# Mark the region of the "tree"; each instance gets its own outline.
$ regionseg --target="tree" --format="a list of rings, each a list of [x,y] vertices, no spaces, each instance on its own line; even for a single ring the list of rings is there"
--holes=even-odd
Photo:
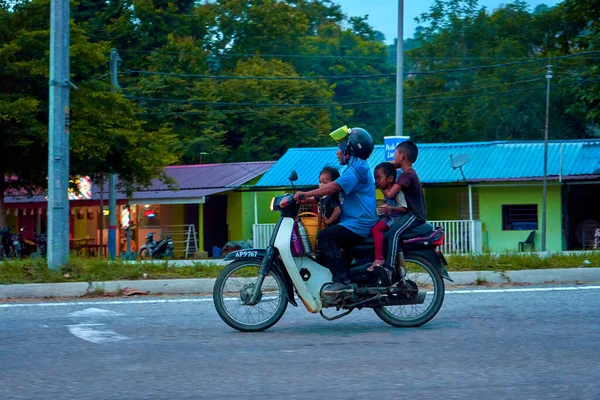
[[[420,47],[408,52],[413,75],[406,82],[406,130],[418,141],[475,141],[479,140],[540,139],[544,128],[545,102],[545,76],[547,57],[555,55],[560,44],[555,33],[560,15],[553,9],[537,9],[536,13],[530,13],[526,2],[516,1],[490,12],[479,6],[475,0],[453,0],[448,2],[436,1],[428,13],[422,15],[419,20],[428,24],[419,34]],[[578,114],[566,112],[575,104],[574,96],[568,96],[562,86],[558,85],[552,92],[552,117],[550,134],[554,138],[571,138],[584,136],[583,122]],[[572,77],[560,83],[573,86],[576,82]],[[554,60],[554,65],[561,64],[560,60]]]
[[[0,195],[9,189],[23,193],[43,192],[47,184],[48,145],[47,141],[49,56],[49,0],[33,0],[16,2],[0,1],[0,120],[1,137],[0,146],[0,181]],[[150,184],[153,178],[159,176],[164,166],[177,160],[177,153],[172,151],[173,140],[167,130],[160,130],[153,133],[146,131],[136,117],[133,104],[120,96],[109,93],[109,86],[96,81],[90,81],[92,77],[105,72],[110,48],[107,42],[91,43],[81,28],[71,25],[71,80],[81,87],[79,91],[72,92],[71,123],[71,175],[96,175],[110,171],[119,174],[126,189]],[[0,198],[0,226],[5,226],[4,199],[3,194]]]
[[[332,103],[333,89],[324,80],[226,80],[219,85],[220,98],[229,103],[247,103],[258,104],[253,107],[235,107],[222,111],[229,113],[224,125],[226,132],[225,144],[232,150],[231,161],[258,160],[274,160],[291,147],[304,147],[325,145],[330,143],[326,134],[331,131],[329,112],[336,107],[324,107],[319,105]],[[299,77],[293,66],[278,60],[266,60],[255,57],[239,63],[233,74],[239,76]],[[296,104],[315,104],[315,106],[292,106]]]
[[[222,125],[228,116],[217,108],[210,106],[211,102],[223,101],[218,92],[218,81],[211,79],[204,79],[184,76],[187,75],[210,75],[209,64],[209,53],[201,49],[191,37],[178,38],[170,35],[168,44],[153,51],[146,59],[147,74],[133,74],[124,78],[122,83],[125,93],[135,97],[145,112],[138,114],[138,118],[147,122],[147,126],[157,130],[164,129],[173,132],[178,141],[182,158],[176,162],[189,163],[198,162],[202,153],[208,153],[204,160],[217,161],[221,162],[227,160],[228,149],[224,142],[226,134]],[[143,100],[149,98],[161,100]]]
[[[580,1],[566,0],[557,7],[563,15],[563,22],[559,34],[563,44],[562,48],[563,52],[574,54],[593,51],[598,51],[600,44],[600,10],[597,0],[584,0]],[[584,113],[592,131],[600,122],[600,68],[597,63],[597,54],[584,57],[576,64],[570,63],[568,74],[579,74],[585,81],[569,93],[579,99],[579,104],[569,108],[570,114]]]

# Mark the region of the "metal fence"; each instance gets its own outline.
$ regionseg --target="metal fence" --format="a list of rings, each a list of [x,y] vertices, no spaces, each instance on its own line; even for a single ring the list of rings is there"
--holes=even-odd
[[[442,252],[449,254],[456,254],[479,253],[482,251],[482,225],[481,221],[473,220],[440,220],[436,221],[428,221],[433,227],[442,226],[446,233],[444,243],[441,248]],[[266,248],[274,228],[276,224],[256,224],[253,226],[254,240],[254,246],[257,248]]]

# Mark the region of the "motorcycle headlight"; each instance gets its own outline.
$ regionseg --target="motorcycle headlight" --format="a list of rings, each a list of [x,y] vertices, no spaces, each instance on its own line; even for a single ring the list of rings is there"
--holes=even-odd
[[[293,203],[293,196],[290,194],[284,194],[286,195],[278,196],[272,198],[270,207],[271,211],[280,211],[284,209],[289,206]]]

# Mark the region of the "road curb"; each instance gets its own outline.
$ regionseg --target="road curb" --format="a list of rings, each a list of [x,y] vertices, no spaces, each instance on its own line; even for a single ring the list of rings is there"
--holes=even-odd
[[[114,281],[58,283],[36,284],[20,284],[0,285],[0,299],[15,298],[74,297],[83,296],[90,293],[115,292],[128,287],[152,294],[175,294],[212,293],[215,278],[203,278],[201,279],[132,280]],[[459,285],[512,284],[574,283],[595,283],[600,282],[600,268],[575,268],[571,269],[551,269],[525,270],[502,272],[489,271],[457,272],[449,272],[454,282],[446,282],[448,287]]]

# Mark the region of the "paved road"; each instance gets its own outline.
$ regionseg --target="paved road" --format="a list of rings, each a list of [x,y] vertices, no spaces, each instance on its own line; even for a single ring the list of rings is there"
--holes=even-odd
[[[297,399],[311,398],[360,399],[364,398],[401,399],[412,397],[427,399],[599,399],[600,392],[600,287],[583,290],[460,293],[448,294],[440,314],[426,326],[416,329],[395,329],[383,323],[369,310],[356,312],[338,321],[328,322],[303,310],[290,307],[281,321],[269,331],[257,334],[245,334],[234,331],[221,322],[208,298],[175,298],[169,303],[138,302],[161,300],[153,298],[61,303],[0,304],[0,399]]]

